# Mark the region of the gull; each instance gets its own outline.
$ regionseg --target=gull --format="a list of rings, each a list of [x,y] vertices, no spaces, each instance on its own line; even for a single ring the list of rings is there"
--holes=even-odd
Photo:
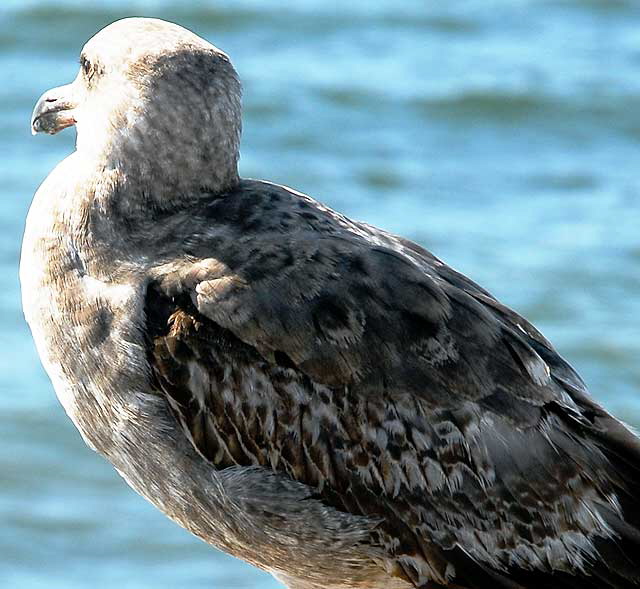
[[[32,131],[52,134],[72,125],[77,129],[76,149],[52,171],[35,195],[26,223],[20,271],[24,310],[40,356],[62,405],[88,445],[109,460],[128,484],[177,523],[214,546],[273,574],[291,589],[433,589],[625,588],[640,587],[640,441],[633,432],[591,398],[583,381],[537,329],[482,288],[413,242],[347,217],[288,187],[238,177],[241,125],[241,86],[228,55],[188,30],[158,19],[130,18],[113,23],[95,35],[83,48],[76,80],[42,95],[33,112]]]

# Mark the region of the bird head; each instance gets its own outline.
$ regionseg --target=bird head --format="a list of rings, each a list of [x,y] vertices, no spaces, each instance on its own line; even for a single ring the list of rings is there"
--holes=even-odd
[[[173,23],[150,18],[127,18],[108,25],[87,42],[80,54],[80,67],[74,82],[45,92],[37,102],[31,120],[32,132],[53,134],[74,124],[77,129],[77,151],[87,156],[99,157],[104,167],[119,167],[130,176],[145,180],[162,178],[175,184],[177,179],[167,178],[167,169],[179,170],[182,177],[197,178],[200,185],[220,184],[237,177],[238,149],[241,129],[240,84],[236,73],[226,54],[195,34]]]

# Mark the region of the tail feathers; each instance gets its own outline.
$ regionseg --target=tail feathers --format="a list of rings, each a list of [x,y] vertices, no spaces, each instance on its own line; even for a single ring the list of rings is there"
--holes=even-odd
[[[640,439],[616,419],[603,412],[595,417],[594,421],[597,428],[596,441],[611,466],[611,476],[621,510],[616,510],[611,507],[601,506],[600,511],[614,536],[608,539],[603,538],[594,542],[601,560],[594,565],[594,573],[599,574],[604,564],[610,575],[624,579],[629,583],[621,587],[640,587]]]
[[[636,478],[637,483],[632,487],[627,487],[621,501],[623,517],[611,506],[603,506],[600,512],[612,532],[612,537],[597,538],[594,543],[596,550],[593,557],[585,558],[585,567],[583,571],[568,572],[556,571],[539,571],[513,568],[506,571],[497,571],[477,561],[459,548],[447,552],[446,557],[455,567],[457,574],[454,581],[446,589],[640,589],[640,506],[640,478]],[[438,585],[428,585],[419,589],[439,589]]]
[[[602,587],[640,587],[640,451],[636,452],[632,446],[619,447],[613,452],[609,444],[608,448],[603,448],[621,483],[616,485],[616,496],[620,506],[619,511],[609,506],[601,506],[599,510],[613,534],[611,538],[599,538],[594,542],[599,560],[591,564],[592,573],[601,579]]]
[[[640,589],[640,438],[624,425],[605,411],[583,391],[564,381],[564,384],[581,410],[582,416],[581,421],[574,421],[564,416],[576,439],[597,446],[605,458],[600,475],[604,475],[616,497],[619,508],[613,504],[602,503],[597,508],[612,534],[608,537],[599,537],[594,540],[594,555],[585,555],[584,569],[571,572],[531,570],[513,567],[506,570],[495,570],[476,560],[460,548],[445,551],[447,560],[455,566],[456,577],[446,589]],[[436,585],[428,585],[419,589],[441,589]]]
[[[570,573],[558,571],[549,572],[518,569],[506,571],[497,571],[472,559],[461,551],[455,556],[447,554],[455,564],[458,574],[452,584],[445,589],[638,589],[640,585],[639,567],[640,545],[636,544],[634,553],[625,554],[619,545],[610,544],[599,547],[601,559],[590,563],[585,572]],[[439,585],[427,585],[419,589],[440,589]]]
[[[580,408],[583,416],[589,422],[588,426],[574,424],[578,435],[591,440],[606,458],[607,468],[606,476],[609,480],[620,508],[616,509],[610,505],[599,505],[599,511],[614,535],[609,538],[599,538],[594,542],[598,556],[597,560],[589,563],[588,568],[591,575],[599,579],[601,588],[640,588],[640,438],[633,431],[603,409],[584,391],[576,388],[563,381],[563,385],[570,393],[573,399]]]

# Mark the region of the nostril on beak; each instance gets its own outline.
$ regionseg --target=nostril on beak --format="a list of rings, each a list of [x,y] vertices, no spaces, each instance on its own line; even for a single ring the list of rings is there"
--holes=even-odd
[[[47,98],[46,97],[45,102],[49,103],[58,101],[57,100],[57,98]]]

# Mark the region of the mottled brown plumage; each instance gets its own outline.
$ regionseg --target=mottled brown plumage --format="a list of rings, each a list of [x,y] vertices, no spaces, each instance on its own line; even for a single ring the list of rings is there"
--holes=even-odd
[[[582,380],[532,325],[418,245],[343,216],[286,187],[236,177],[239,88],[227,57],[176,25],[133,18],[113,25],[90,42],[104,48],[116,33],[137,39],[134,57],[117,48],[92,69],[87,112],[97,103],[119,127],[114,138],[107,133],[99,151],[83,147],[40,188],[28,221],[22,270],[25,309],[43,358],[65,407],[87,441],[110,460],[134,488],[198,536],[275,574],[292,589],[349,588],[627,588],[640,586],[640,512],[634,500],[640,489],[640,441],[591,399]],[[100,80],[124,71],[132,84],[133,112],[122,98],[109,105],[95,102],[109,84]],[[186,115],[185,105],[208,109],[197,132],[172,124]],[[187,96],[182,107],[175,80],[187,80],[185,92],[211,85],[210,102]],[[44,113],[43,130],[65,126],[70,117]],[[79,161],[89,169],[67,178]],[[213,171],[198,176],[206,163]]]
[[[472,557],[499,570],[513,567],[571,572],[586,565],[589,543],[610,535],[599,511],[609,512],[625,482],[596,442],[600,429],[582,382],[534,327],[420,247],[325,210],[308,198],[276,186],[247,182],[205,206],[199,214],[209,219],[207,239],[188,248],[189,262],[160,268],[146,292],[150,361],[158,388],[168,396],[172,409],[201,455],[221,469],[236,465],[272,469],[311,486],[322,500],[342,511],[383,518],[371,536],[400,563],[395,574],[420,586],[430,579],[444,584],[454,577],[455,560]],[[204,258],[209,239],[217,244],[215,258]],[[583,434],[590,433],[594,444],[585,449]],[[224,240],[215,237],[228,233],[231,220],[235,232]],[[270,221],[258,220],[267,209]]]

